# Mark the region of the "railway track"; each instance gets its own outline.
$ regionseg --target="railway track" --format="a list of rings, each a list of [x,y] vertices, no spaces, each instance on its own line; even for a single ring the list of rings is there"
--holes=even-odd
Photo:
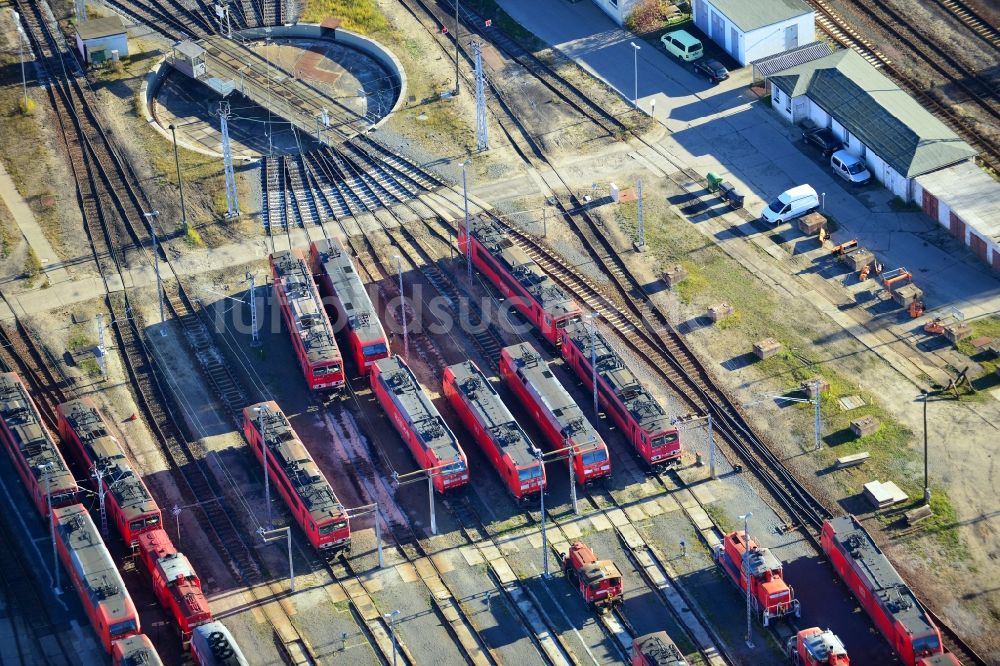
[[[986,43],[1000,50],[1000,32],[962,0],[934,0],[953,15],[971,31]]]

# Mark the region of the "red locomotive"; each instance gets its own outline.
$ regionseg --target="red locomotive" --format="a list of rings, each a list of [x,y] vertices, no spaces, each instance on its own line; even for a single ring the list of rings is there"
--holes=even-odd
[[[469,476],[466,456],[456,438],[418,382],[412,372],[398,355],[376,361],[372,366],[370,381],[375,395],[422,468],[426,470],[435,470],[433,482],[438,493],[468,484]]]
[[[194,631],[191,642],[191,655],[194,662],[197,666],[249,666],[249,662],[245,657],[228,629],[220,621],[215,621],[198,627]]]
[[[755,609],[761,613],[763,625],[768,626],[771,619],[780,618],[792,613],[799,617],[800,605],[798,600],[794,598],[794,589],[783,580],[783,564],[766,548],[760,548],[751,538],[748,544],[745,534],[742,530],[730,532],[713,550],[713,555],[734,582],[741,590],[746,591],[747,573],[744,562],[749,569],[752,602]]]
[[[607,446],[567,391],[549,370],[547,365],[530,343],[522,343],[504,348],[501,352],[500,374],[532,415],[543,431],[551,446],[555,450],[572,447],[575,454],[572,458],[575,478],[581,485],[611,474]]]
[[[151,575],[154,591],[162,606],[168,610],[182,633],[183,640],[188,641],[194,628],[212,620],[212,613],[202,590],[199,577],[186,557],[177,551],[164,529],[155,529],[143,533],[138,538],[138,549],[141,560],[146,570]]]
[[[291,335],[294,348],[309,387],[314,390],[339,390],[345,381],[342,357],[303,251],[296,249],[273,253],[270,257],[275,293],[285,322]]]
[[[562,353],[566,361],[574,370],[588,389],[593,390],[591,358],[593,340],[597,369],[599,402],[634,448],[649,465],[658,466],[679,460],[682,451],[678,431],[672,425],[664,410],[607,342],[600,332],[583,323],[575,323],[565,328]]]
[[[570,546],[569,551],[561,556],[563,570],[569,581],[576,584],[585,601],[599,611],[604,612],[620,604],[624,598],[622,576],[614,563],[609,560],[598,560],[593,550],[581,542],[576,542]]]
[[[42,516],[48,515],[48,500],[50,495],[52,507],[66,506],[76,502],[78,490],[74,477],[48,431],[41,421],[39,413],[22,381],[15,373],[0,373],[0,436],[13,460],[18,473],[29,491],[37,509]]]
[[[87,510],[80,503],[53,509],[58,554],[74,585],[90,620],[105,650],[110,653],[114,641],[140,632],[139,617],[118,571]]]
[[[116,438],[110,434],[107,426],[95,404],[88,397],[60,404],[57,408],[59,434],[65,442],[71,446],[79,462],[88,472],[99,471],[105,491],[109,510],[120,534],[126,543],[134,544],[142,532],[159,527],[161,523],[161,512],[142,480],[133,470]]]
[[[244,433],[258,459],[264,464],[264,441],[267,446],[267,465],[278,489],[295,520],[304,531],[313,547],[325,551],[350,547],[350,528],[348,516],[327,480],[275,402],[269,401],[249,406],[243,409]]]
[[[635,666],[688,666],[688,662],[666,632],[661,631],[633,638],[630,665]]]
[[[318,278],[317,282],[325,303],[332,303],[336,312],[334,331],[343,331],[356,366],[363,376],[376,360],[390,356],[386,335],[368,293],[357,272],[351,257],[339,240],[324,240],[313,241],[310,247],[311,258]]]
[[[493,386],[473,362],[468,361],[446,367],[443,380],[443,391],[466,427],[470,431],[501,477],[510,492],[518,499],[543,491],[546,485],[545,467],[533,453],[535,448],[502,401]]]
[[[137,634],[115,641],[112,646],[112,666],[162,666],[162,663],[152,643],[145,634]]]
[[[953,653],[943,653],[935,655],[921,658],[917,663],[920,666],[962,666],[961,662],[958,659]]]
[[[797,666],[849,666],[850,660],[846,650],[840,639],[830,629],[824,630],[816,627],[802,630],[789,638],[786,644],[786,653],[791,661]]]
[[[905,583],[865,529],[855,517],[849,515],[825,521],[821,536],[821,544],[835,570],[848,586],[906,666],[915,666],[921,658],[941,654],[943,650],[940,633],[911,590]]]
[[[528,255],[524,250],[514,244],[500,226],[484,214],[470,220],[471,242],[462,226],[459,231],[458,242],[462,251],[471,253],[473,263],[525,317],[538,327],[544,337],[555,346],[562,344],[562,330],[571,323],[580,320],[581,310]]]

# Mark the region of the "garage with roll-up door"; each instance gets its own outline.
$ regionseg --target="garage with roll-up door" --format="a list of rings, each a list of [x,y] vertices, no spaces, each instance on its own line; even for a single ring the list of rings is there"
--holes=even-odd
[[[815,40],[815,13],[803,0],[756,0],[752,3],[745,0],[695,0],[693,7],[693,17],[697,27],[742,65],[810,43]]]

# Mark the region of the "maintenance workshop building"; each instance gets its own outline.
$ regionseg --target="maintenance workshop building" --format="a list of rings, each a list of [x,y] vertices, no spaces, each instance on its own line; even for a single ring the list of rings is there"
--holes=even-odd
[[[693,0],[693,18],[697,27],[721,47],[743,66],[753,61],[790,50],[815,41],[815,12],[802,0]]]

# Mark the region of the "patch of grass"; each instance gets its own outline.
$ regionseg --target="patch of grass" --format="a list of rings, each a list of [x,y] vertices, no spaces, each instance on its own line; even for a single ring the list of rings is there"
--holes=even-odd
[[[15,222],[11,213],[4,202],[0,199],[0,259],[6,259],[10,254],[17,240],[16,227]]]
[[[89,377],[100,377],[102,373],[99,365],[95,357],[89,356],[81,360],[78,364],[78,366],[82,372]]]
[[[66,346],[67,351],[72,354],[76,354],[95,347],[96,343],[88,334],[78,330],[71,334],[67,341]]]
[[[42,272],[42,265],[36,253],[33,248],[29,246],[24,261],[23,272],[26,280],[29,286],[33,286],[35,281]]]
[[[192,247],[203,247],[205,244],[199,231],[189,224],[185,236],[185,242]]]
[[[705,511],[716,526],[725,534],[737,529],[737,525],[732,519],[719,502],[714,502],[704,505]]]
[[[978,377],[969,379],[977,383],[976,389],[989,387],[978,385],[988,383],[992,378],[996,377],[995,373],[1000,361],[997,357],[989,357],[984,353],[981,357],[972,344],[972,340],[981,337],[989,337],[1000,342],[1000,318],[993,315],[979,319],[968,321],[972,331],[971,337],[961,341],[956,345],[957,350],[966,355],[979,364],[983,371]]]
[[[374,0],[305,0],[304,7],[299,21],[306,23],[318,23],[329,17],[340,19],[345,29],[366,35],[371,35],[388,30],[389,25],[385,16],[377,6]]]

